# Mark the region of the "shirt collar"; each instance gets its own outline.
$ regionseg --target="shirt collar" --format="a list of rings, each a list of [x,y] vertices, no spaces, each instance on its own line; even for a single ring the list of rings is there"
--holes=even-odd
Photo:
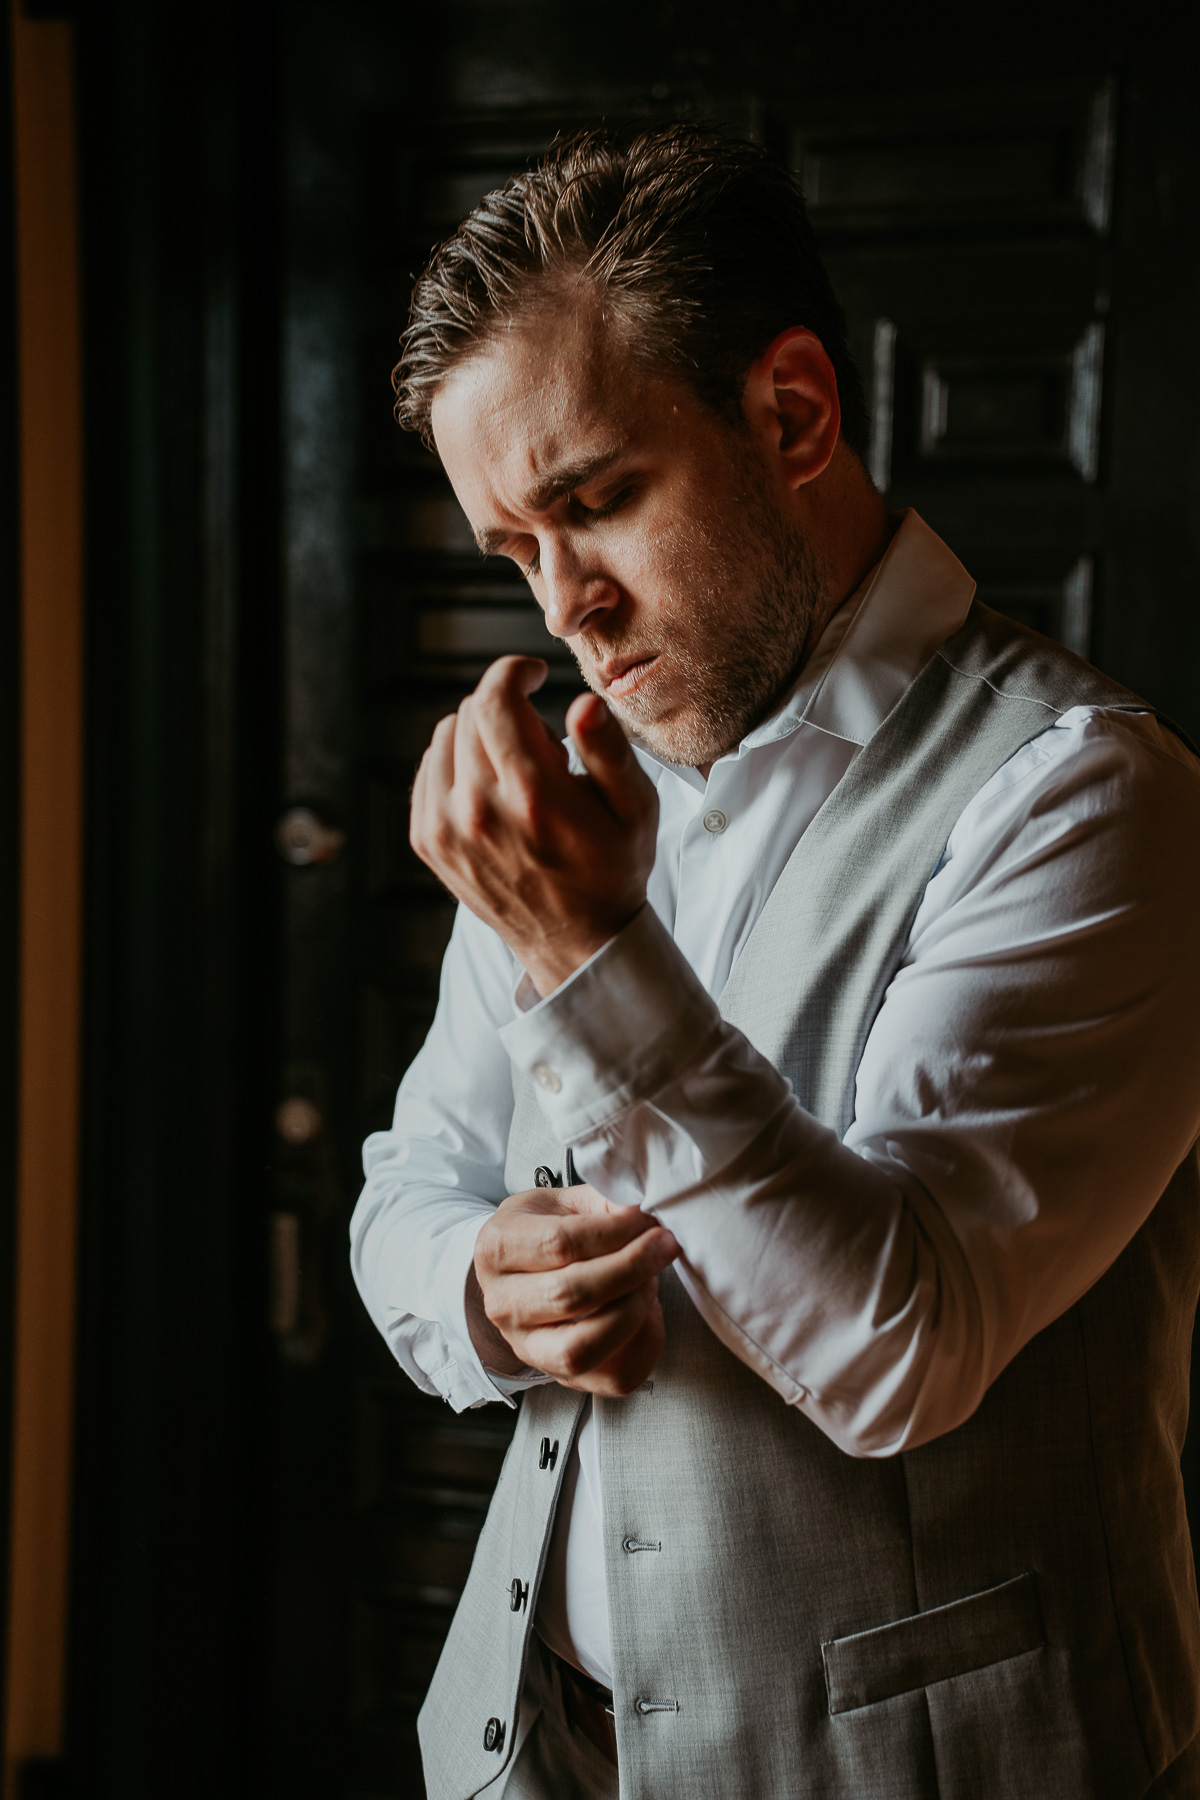
[[[786,704],[794,719],[861,745],[868,741],[937,649],[964,623],[977,585],[950,549],[911,508],[905,512],[885,554],[857,590],[831,620]]]

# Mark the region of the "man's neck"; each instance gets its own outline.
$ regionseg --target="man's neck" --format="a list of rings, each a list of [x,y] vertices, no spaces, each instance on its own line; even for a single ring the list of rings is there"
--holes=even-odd
[[[820,552],[825,560],[826,576],[822,598],[813,609],[801,654],[767,711],[779,704],[799,678],[833,617],[858,589],[885,554],[902,518],[891,514],[856,457],[851,459],[853,466],[846,469],[837,498],[842,504],[827,510],[823,523],[834,528],[821,533]],[[694,766],[706,782],[715,760]]]
[[[838,455],[822,479],[820,491],[811,494],[811,517],[804,522],[809,541],[821,559],[825,573],[823,601],[813,612],[802,655],[792,678],[796,679],[813,653],[831,619],[851,597],[883,557],[900,522],[900,515],[892,515],[857,457],[840,445]]]

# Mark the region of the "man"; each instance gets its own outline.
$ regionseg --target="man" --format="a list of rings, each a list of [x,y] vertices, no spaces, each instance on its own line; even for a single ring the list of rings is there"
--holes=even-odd
[[[393,1129],[370,1140],[352,1236],[359,1288],[403,1368],[458,1409],[526,1391],[516,1434],[420,1725],[429,1794],[739,1800],[1200,1794],[1200,1619],[1178,1468],[1197,1287],[1200,964],[1194,945],[1200,767],[1167,723],[1081,661],[974,604],[971,577],[916,515],[890,519],[862,464],[863,412],[838,313],[790,179],[763,152],[680,126],[633,140],[585,134],[479,205],[419,281],[396,380],[401,419],[433,442],[483,550],[512,556],[593,690],[569,710],[570,754],[549,735],[529,702],[545,665],[505,658],[434,736],[413,789],[412,844],[461,901],[433,1031],[400,1090]]]

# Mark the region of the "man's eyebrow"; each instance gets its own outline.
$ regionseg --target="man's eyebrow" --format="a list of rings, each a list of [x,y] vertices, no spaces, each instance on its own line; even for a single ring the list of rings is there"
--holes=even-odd
[[[626,445],[620,444],[605,448],[584,459],[550,468],[534,486],[525,492],[521,504],[528,511],[537,512],[545,510],[553,501],[588,484],[604,474],[625,454]],[[475,540],[482,554],[488,555],[498,553],[514,534],[498,528],[486,528],[474,532]]]
[[[626,445],[614,444],[578,461],[551,467],[537,484],[525,492],[522,503],[527,510],[542,511],[555,500],[589,484],[604,474],[625,454]]]

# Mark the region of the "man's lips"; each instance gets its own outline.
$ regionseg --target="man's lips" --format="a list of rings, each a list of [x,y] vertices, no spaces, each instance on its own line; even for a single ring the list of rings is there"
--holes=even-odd
[[[614,698],[622,698],[634,690],[646,676],[658,659],[658,652],[638,657],[629,657],[612,660],[601,668],[600,675],[606,689]]]

